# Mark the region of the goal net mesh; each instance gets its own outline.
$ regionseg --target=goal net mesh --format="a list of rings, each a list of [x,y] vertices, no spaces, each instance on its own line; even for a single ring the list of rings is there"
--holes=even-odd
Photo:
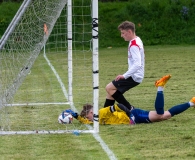
[[[76,112],[80,112],[85,103],[93,104],[93,88],[92,65],[92,28],[91,5],[91,0],[72,0],[72,13],[71,17],[72,21],[72,80],[71,85],[68,77],[70,72],[68,63],[71,59],[68,55],[68,42],[67,31],[68,23],[67,9],[68,5],[66,0],[25,0],[22,4],[0,41],[0,125],[1,133],[20,133],[45,133],[58,132],[77,130],[86,130],[87,126],[80,124],[77,120],[73,120],[73,123],[64,125],[58,123],[58,115],[64,110],[70,108]],[[70,106],[69,97],[72,97],[72,102]],[[69,90],[72,90],[72,95],[69,95]]]

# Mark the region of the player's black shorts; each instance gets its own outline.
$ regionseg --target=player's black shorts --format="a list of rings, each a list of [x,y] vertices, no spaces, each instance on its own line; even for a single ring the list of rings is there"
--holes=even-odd
[[[123,94],[124,93],[130,89],[140,84],[141,83],[136,82],[131,78],[133,77],[130,77],[126,79],[121,79],[117,81],[113,80],[112,82],[113,84],[117,89],[118,90]]]

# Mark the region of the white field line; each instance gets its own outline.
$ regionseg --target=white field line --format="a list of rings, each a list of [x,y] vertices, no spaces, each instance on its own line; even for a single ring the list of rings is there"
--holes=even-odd
[[[99,142],[101,146],[108,156],[110,160],[117,160],[117,159],[114,154],[109,148],[106,144],[102,139],[98,133],[92,133],[95,139]],[[64,94],[64,95],[68,101],[68,95],[65,87],[60,77],[55,69],[50,62],[45,53],[44,51],[44,57],[46,60],[48,64],[54,73],[57,79],[60,84],[62,90]],[[71,108],[77,112],[78,112],[74,105],[71,105]],[[91,126],[87,125],[88,128],[90,129]]]

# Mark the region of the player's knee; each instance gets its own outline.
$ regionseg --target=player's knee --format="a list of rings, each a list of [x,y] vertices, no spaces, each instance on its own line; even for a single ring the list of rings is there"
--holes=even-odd
[[[107,92],[108,93],[112,91],[110,90],[113,90],[112,84],[110,83],[108,84],[107,84],[105,89]]]
[[[157,114],[156,116],[156,120],[159,121],[163,121],[164,119],[163,114]]]
[[[167,120],[171,118],[171,114],[170,113],[166,111],[163,115],[163,120]]]
[[[161,121],[168,120],[170,118],[168,117],[164,114],[161,115],[159,115],[159,120]]]
[[[108,93],[109,88],[109,87],[110,86],[106,85],[105,89]]]

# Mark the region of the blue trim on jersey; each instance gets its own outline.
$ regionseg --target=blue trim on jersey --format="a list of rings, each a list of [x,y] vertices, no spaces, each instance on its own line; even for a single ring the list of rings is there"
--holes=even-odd
[[[149,119],[149,111],[144,110],[136,108],[137,109],[133,109],[131,112],[131,114],[133,114],[135,118],[135,120],[134,118],[135,123],[151,123],[151,121]]]

